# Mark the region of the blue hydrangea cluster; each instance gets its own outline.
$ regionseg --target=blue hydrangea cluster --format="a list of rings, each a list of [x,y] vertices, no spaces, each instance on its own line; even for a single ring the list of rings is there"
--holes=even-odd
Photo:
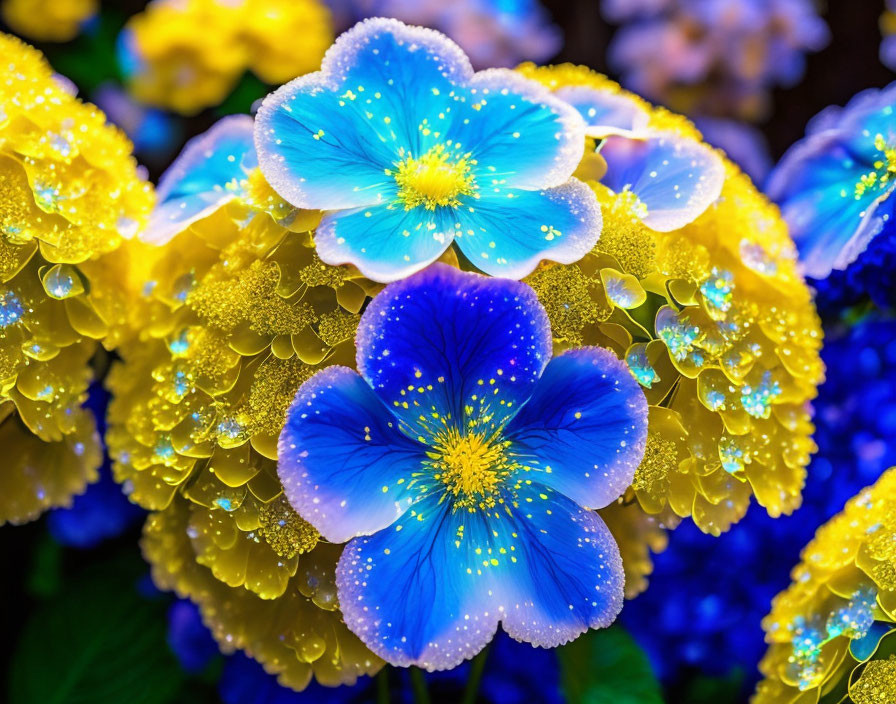
[[[896,237],[891,235],[887,227],[887,231],[873,239],[868,246],[846,270],[835,270],[825,279],[807,279],[816,291],[816,304],[822,317],[835,317],[845,310],[869,301],[878,307],[892,310],[896,305]]]
[[[841,510],[846,500],[877,479],[885,469],[896,464],[896,321],[869,317],[848,330],[830,331],[822,355],[829,375],[815,404],[816,442],[820,445],[809,471],[803,506],[791,516],[771,520],[764,512],[752,510],[735,528],[717,539],[702,533],[688,522],[672,533],[668,550],[656,556],[650,589],[625,607],[621,618],[648,653],[658,673],[669,683],[681,679],[689,669],[725,676],[737,668],[746,674],[745,685],[754,683],[759,677],[756,665],[766,648],[760,622],[769,609],[772,597],[788,584],[790,570],[819,525]]]

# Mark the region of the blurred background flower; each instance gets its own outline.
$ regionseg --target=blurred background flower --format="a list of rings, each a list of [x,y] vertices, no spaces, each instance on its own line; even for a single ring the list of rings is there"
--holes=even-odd
[[[99,9],[99,0],[3,0],[0,9],[3,20],[15,32],[26,38],[37,41],[64,42],[73,39],[87,22],[93,18]]]
[[[767,192],[780,206],[799,250],[802,267],[817,291],[818,305],[823,314],[834,315],[860,303],[891,309],[896,303],[896,244],[894,215],[896,183],[896,127],[892,112],[896,104],[896,83],[882,89],[869,89],[854,96],[845,107],[828,106],[807,124],[805,137],[792,146],[778,163],[768,180]]]
[[[525,60],[545,62],[561,49],[562,35],[539,0],[457,0],[451,3],[440,0],[326,0],[332,11],[338,32],[345,30],[356,22],[369,17],[393,17],[407,23],[430,27],[445,34],[459,44],[468,56],[476,69],[491,67],[512,67]]]
[[[805,67],[804,53],[821,50],[829,40],[829,31],[811,0],[656,0],[627,3],[620,0],[604,0],[604,11],[608,20],[623,23],[609,47],[609,61],[612,68],[620,73],[625,87],[685,114],[758,120],[768,116],[771,108],[770,93],[774,87],[792,85],[800,79]]]

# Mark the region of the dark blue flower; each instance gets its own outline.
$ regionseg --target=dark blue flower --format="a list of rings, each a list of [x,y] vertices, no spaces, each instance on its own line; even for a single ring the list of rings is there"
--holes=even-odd
[[[48,526],[51,534],[60,544],[80,548],[91,548],[108,539],[118,536],[137,523],[144,514],[143,510],[131,503],[123,493],[121,487],[113,479],[107,458],[100,470],[99,481],[88,486],[84,493],[75,497],[70,507],[55,509],[48,514]],[[105,414],[109,395],[98,383],[90,387],[86,408],[90,409],[96,419],[99,434],[102,438],[105,433]]]
[[[499,622],[517,639],[548,647],[568,641],[589,628],[609,625],[621,607],[622,574],[617,545],[598,516],[585,508],[605,507],[625,490],[642,455],[646,432],[646,399],[625,365],[606,349],[580,348],[551,359],[551,336],[545,312],[528,286],[509,280],[490,279],[437,264],[416,276],[388,287],[368,306],[359,325],[357,371],[331,366],[304,383],[289,411],[279,447],[279,472],[287,497],[298,512],[332,542],[348,542],[336,571],[339,600],[347,625],[376,653],[391,663],[444,670],[475,654],[491,639]]]
[[[192,602],[186,599],[179,599],[170,606],[168,613],[168,645],[179,661],[184,670],[191,673],[201,672],[220,651],[211,634],[202,621],[198,607]]]

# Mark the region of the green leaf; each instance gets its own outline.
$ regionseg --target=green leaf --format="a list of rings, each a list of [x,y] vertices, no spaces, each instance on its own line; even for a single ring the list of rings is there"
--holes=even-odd
[[[166,643],[165,601],[148,601],[137,594],[133,569],[117,560],[112,563],[93,567],[91,573],[68,581],[58,596],[38,605],[26,624],[11,662],[9,704],[162,704],[172,701],[183,680],[183,674]]]
[[[689,704],[719,704],[729,702],[737,702],[742,699],[745,679],[745,672],[739,668],[733,668],[726,677],[717,677],[697,676],[688,684],[684,698]]]
[[[31,560],[31,566],[25,583],[27,591],[35,597],[44,598],[55,596],[63,587],[62,572],[62,547],[45,531],[38,540],[32,551]]]
[[[619,625],[607,629],[590,631],[573,642],[556,650],[561,672],[561,686],[570,704],[663,704],[661,688],[652,670],[646,655],[628,633]]]

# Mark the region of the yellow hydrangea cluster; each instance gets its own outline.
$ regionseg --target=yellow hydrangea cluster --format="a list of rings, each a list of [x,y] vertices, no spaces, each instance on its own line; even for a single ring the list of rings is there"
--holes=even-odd
[[[286,502],[276,473],[277,441],[287,407],[301,383],[327,364],[354,364],[354,336],[364,303],[380,289],[352,268],[327,266],[314,255],[313,232],[320,214],[292,210],[254,169],[240,182],[226,185],[234,197],[157,249],[134,244],[132,279],[141,282],[142,295],[132,303],[136,337],[121,346],[122,361],[110,372],[109,446],[116,474],[133,500],[151,511],[142,543],[158,583],[194,600],[224,649],[242,648],[292,688],[302,689],[313,675],[326,684],[349,682],[381,665],[342,624],[332,578],[340,547],[327,544]],[[627,360],[650,402],[650,441],[634,484],[623,500],[601,511],[621,547],[630,597],[645,588],[651,552],[665,547],[665,530],[683,516],[691,516],[704,530],[719,533],[743,515],[752,494],[775,515],[797,507],[813,430],[806,407],[822,375],[819,327],[807,289],[795,271],[793,247],[776,209],[730,163],[723,197],[695,222],[676,232],[659,234],[644,227],[626,194],[615,196],[599,183],[600,160],[590,153],[579,169],[603,202],[605,230],[595,250],[575,266],[545,265],[528,279],[549,313],[558,351],[587,343],[610,347]],[[523,69],[552,87],[584,83],[617,92],[618,86],[581,68]],[[652,125],[699,140],[699,134],[685,119],[651,107]],[[459,265],[451,249],[442,259]]]
[[[94,374],[91,362],[100,342],[110,348],[117,343],[126,313],[120,244],[146,224],[154,195],[131,154],[132,145],[120,131],[107,124],[103,112],[71,95],[39,52],[11,36],[0,34],[3,69],[0,79],[0,444],[5,453],[0,479],[0,524],[25,522],[49,507],[64,505],[96,477],[102,454],[92,415],[81,407]]]
[[[194,600],[224,650],[243,649],[292,688],[303,689],[313,675],[325,684],[349,683],[382,665],[341,622],[333,577],[341,547],[319,542],[319,535],[286,502],[276,471],[277,441],[288,407],[301,383],[326,364],[354,364],[354,339],[361,307],[377,288],[350,268],[326,266],[316,257],[309,231],[319,219],[319,213],[296,213],[278,199],[256,169],[240,187],[240,196],[182,231],[161,249],[135,244],[133,276],[142,283],[142,296],[134,304],[139,335],[120,347],[123,362],[112,367],[107,384],[112,393],[107,440],[116,476],[132,500],[153,512],[145,525],[143,547],[157,583]]]
[[[792,572],[792,584],[773,600],[771,613],[762,621],[770,647],[759,666],[766,679],[759,683],[752,704],[829,701],[859,704],[887,704],[896,701],[896,469],[892,469],[848,502],[844,510],[820,528],[802,553],[802,560]]]
[[[806,286],[797,271],[794,248],[778,211],[728,159],[721,198],[697,219],[679,230],[663,233],[648,229],[637,214],[637,203],[630,192],[614,193],[600,183],[600,158],[590,149],[577,174],[591,185],[602,205],[604,225],[600,240],[590,254],[572,266],[545,264],[528,279],[549,313],[557,351],[585,344],[609,347],[626,360],[650,402],[649,433],[646,454],[626,499],[667,525],[689,515],[703,531],[719,535],[745,514],[752,494],[773,516],[793,511],[800,503],[806,465],[814,448],[808,404],[823,376],[820,324]],[[567,65],[544,68],[524,64],[519,70],[554,90],[564,86],[585,86],[613,93],[623,92],[616,83],[583,67]],[[651,115],[649,128],[674,132],[688,139],[701,139],[691,122],[625,93]]]
[[[75,38],[84,24],[96,14],[99,6],[98,0],[3,0],[0,10],[3,20],[13,31],[36,41],[64,42]]]
[[[318,69],[323,55],[334,39],[330,12],[320,0],[178,0],[155,0],[142,12],[132,17],[126,25],[123,46],[130,90],[138,101],[188,114],[222,103],[246,70],[251,70],[264,82],[277,84]]]

